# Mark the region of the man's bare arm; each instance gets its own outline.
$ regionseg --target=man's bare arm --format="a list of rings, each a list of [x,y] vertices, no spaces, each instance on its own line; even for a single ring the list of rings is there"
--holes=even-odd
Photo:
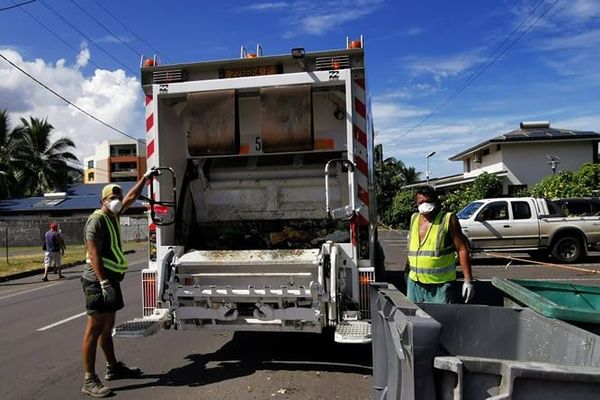
[[[129,191],[123,199],[123,204],[122,208],[121,213],[125,212],[131,205],[133,205],[140,195],[144,187],[147,180],[146,174],[129,190]]]
[[[449,229],[450,233],[454,246],[457,251],[459,257],[459,261],[464,277],[465,281],[472,281],[472,271],[470,261],[469,250],[468,245],[464,236],[461,229],[458,219],[456,215],[452,214]]]

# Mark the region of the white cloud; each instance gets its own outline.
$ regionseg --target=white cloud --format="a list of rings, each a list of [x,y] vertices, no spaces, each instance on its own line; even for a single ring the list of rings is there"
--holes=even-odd
[[[420,27],[412,27],[407,29],[403,32],[403,34],[404,36],[411,37],[419,36],[425,32],[425,29]]]
[[[24,60],[17,50],[0,49],[1,53],[24,70],[75,104],[109,124],[135,137],[143,138],[143,101],[139,81],[119,69],[114,71],[97,69],[92,76],[85,76],[80,69],[89,55],[89,50],[84,48],[73,65],[62,59],[53,64],[40,59]],[[0,60],[0,107],[8,109],[14,127],[21,117],[31,117],[46,118],[55,128],[53,132],[54,138],[65,136],[72,138],[77,147],[74,152],[80,159],[93,153],[95,145],[106,139],[123,138],[123,136],[93,120],[58,98],[13,67]]]
[[[285,2],[264,2],[262,3],[257,3],[251,4],[243,8],[246,10],[261,11],[267,11],[278,10],[283,9],[289,7],[289,3]]]
[[[86,67],[91,57],[89,49],[85,46],[80,52],[77,57],[76,62],[77,66],[81,68]]]
[[[284,38],[290,38],[302,34],[321,35],[333,30],[339,26],[348,22],[357,20],[372,13],[380,7],[384,0],[339,0],[337,1],[297,0],[286,2],[270,2],[254,3],[244,7],[243,10],[247,10],[259,12],[270,12],[276,10],[286,10],[286,17],[282,18],[280,23],[285,26],[287,30],[284,34]]]
[[[558,5],[556,15],[558,19],[571,21],[576,23],[577,22],[583,23],[600,17],[600,3],[596,0],[569,0],[568,2]]]
[[[600,45],[600,29],[595,29],[593,30],[587,31],[576,34],[565,36],[561,36],[546,38],[541,40],[538,46],[538,49],[547,51],[570,50],[592,48],[597,49]]]
[[[405,57],[401,60],[403,67],[415,76],[431,76],[437,81],[457,75],[472,68],[485,60],[485,58],[474,52],[468,52],[449,56],[439,57],[421,57],[411,56]]]

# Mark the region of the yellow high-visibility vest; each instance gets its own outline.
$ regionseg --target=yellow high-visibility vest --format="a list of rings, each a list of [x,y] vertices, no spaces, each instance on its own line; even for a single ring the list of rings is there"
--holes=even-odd
[[[95,210],[94,214],[99,215],[103,221],[109,234],[109,244],[103,243],[102,248],[100,250],[100,254],[104,267],[112,271],[123,274],[127,271],[127,261],[121,247],[119,227],[116,223],[116,227],[108,216],[101,210]],[[87,258],[89,262],[89,254]]]
[[[452,243],[446,245],[449,229],[449,225],[451,217],[451,213],[438,212],[431,224],[422,242],[419,237],[419,213],[414,213],[411,219],[409,245],[408,248],[408,261],[410,269],[409,278],[415,281],[430,284],[437,284],[444,283],[456,280],[456,267],[457,253]]]

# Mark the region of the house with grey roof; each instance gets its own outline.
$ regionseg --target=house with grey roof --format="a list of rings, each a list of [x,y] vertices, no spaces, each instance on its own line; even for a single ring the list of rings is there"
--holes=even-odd
[[[519,128],[477,144],[462,151],[449,158],[452,161],[460,161],[463,165],[463,173],[435,179],[430,179],[430,183],[442,191],[449,191],[462,185],[473,181],[476,177],[485,172],[502,177],[503,183],[503,192],[510,195],[521,189],[531,187],[545,177],[564,170],[576,170],[586,163],[598,163],[598,143],[600,139],[600,133],[592,131],[577,131],[566,129],[552,128],[549,121],[536,121],[534,122],[522,122]]]
[[[3,236],[1,241],[4,246],[7,238],[11,246],[36,245],[41,244],[42,236],[48,229],[50,223],[55,222],[59,224],[67,244],[83,242],[83,229],[88,216],[101,205],[101,191],[105,184],[79,184],[70,186],[66,191],[57,193],[49,193],[43,196],[4,200],[0,201],[0,236]],[[143,239],[147,237],[147,218],[145,214],[146,209],[139,199],[121,216],[122,232],[123,240]],[[118,182],[125,194],[134,186],[136,182]]]

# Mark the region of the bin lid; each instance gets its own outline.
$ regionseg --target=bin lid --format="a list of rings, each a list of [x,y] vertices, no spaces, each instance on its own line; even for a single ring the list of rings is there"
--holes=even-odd
[[[565,282],[552,282],[540,280],[524,280],[493,277],[492,284],[518,303],[522,304],[549,318],[555,318],[563,320],[584,322],[596,324],[600,324],[600,287],[573,284]]]

